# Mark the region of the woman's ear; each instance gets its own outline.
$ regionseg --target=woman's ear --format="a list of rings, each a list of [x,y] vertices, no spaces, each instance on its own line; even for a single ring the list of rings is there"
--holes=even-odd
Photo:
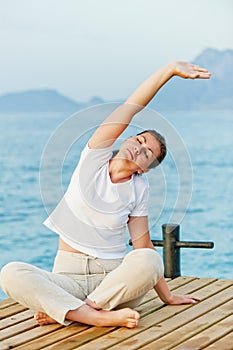
[[[140,175],[144,173],[146,173],[151,169],[147,169],[143,170],[141,169],[137,171],[138,175]]]

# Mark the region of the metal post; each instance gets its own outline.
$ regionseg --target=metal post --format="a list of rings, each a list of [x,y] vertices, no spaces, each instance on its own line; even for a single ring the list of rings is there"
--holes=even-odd
[[[164,273],[166,277],[170,278],[174,278],[180,276],[180,250],[176,245],[176,244],[179,240],[179,232],[180,226],[175,224],[163,224],[162,227],[163,234],[164,248],[163,252],[164,266],[165,270]]]
[[[162,227],[163,236],[163,240],[151,240],[154,246],[163,247],[164,273],[165,277],[169,278],[173,278],[177,277],[181,275],[180,260],[180,248],[203,248],[210,249],[214,247],[214,242],[200,242],[190,241],[188,242],[184,241],[180,241],[179,238],[180,226],[177,224],[163,224]],[[129,244],[132,245],[132,241],[130,239]]]

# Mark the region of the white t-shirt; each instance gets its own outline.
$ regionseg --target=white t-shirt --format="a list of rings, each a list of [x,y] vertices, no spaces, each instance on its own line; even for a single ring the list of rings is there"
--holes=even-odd
[[[119,183],[112,183],[109,174],[109,161],[112,156],[112,148],[98,149],[90,149],[87,145],[82,152],[79,163],[74,172],[67,190],[64,196],[52,213],[43,223],[49,228],[60,235],[63,240],[72,247],[84,253],[100,258],[108,259],[121,258],[126,254],[125,232],[129,216],[144,216],[148,215],[148,182],[142,177],[137,175],[133,175],[130,181]]]

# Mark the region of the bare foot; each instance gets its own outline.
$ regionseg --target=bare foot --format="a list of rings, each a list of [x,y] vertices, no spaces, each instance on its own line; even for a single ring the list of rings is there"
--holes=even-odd
[[[120,309],[111,311],[103,310],[98,310],[94,309],[87,305],[85,305],[75,310],[72,310],[67,313],[67,318],[71,320],[79,322],[96,326],[123,326],[129,328],[135,328],[138,324],[140,316],[138,312],[129,308]],[[38,325],[42,326],[57,323],[56,321],[45,313],[41,312],[37,312],[34,316],[34,318]]]
[[[86,304],[74,310],[70,310],[66,315],[66,318],[70,320],[87,324],[95,326],[123,326],[129,328],[135,328],[138,324],[140,316],[138,312],[129,308],[120,309],[111,311],[103,310],[98,310],[93,308]]]
[[[99,306],[94,302],[87,298],[85,301],[87,305],[94,309],[99,311],[100,313],[99,315],[103,316],[102,320],[103,322],[102,326],[107,326],[106,321],[109,322],[117,322],[114,324],[110,324],[108,325],[115,326],[113,325],[120,326],[124,326],[129,328],[133,328],[137,326],[139,321],[140,316],[139,313],[129,308],[120,309],[116,311],[111,311],[101,310],[101,307]]]
[[[136,311],[129,308],[123,308],[125,309],[121,309],[114,311],[108,311],[104,310],[98,311],[101,315],[100,325],[103,326],[123,326],[129,328],[134,328],[138,325],[140,316],[140,314]]]
[[[42,326],[45,325],[57,323],[56,321],[45,313],[41,312],[37,312],[34,316],[34,318],[38,325]]]

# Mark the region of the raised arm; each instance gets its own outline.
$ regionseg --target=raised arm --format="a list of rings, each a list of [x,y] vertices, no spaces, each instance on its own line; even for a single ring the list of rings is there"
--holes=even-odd
[[[173,62],[164,66],[140,85],[131,96],[108,117],[99,127],[95,132],[89,141],[89,148],[104,148],[112,145],[115,141],[129,125],[135,114],[144,108],[152,99],[163,85],[174,76],[178,76],[182,78],[198,79],[206,79],[210,78],[210,74],[207,69],[185,62]]]

